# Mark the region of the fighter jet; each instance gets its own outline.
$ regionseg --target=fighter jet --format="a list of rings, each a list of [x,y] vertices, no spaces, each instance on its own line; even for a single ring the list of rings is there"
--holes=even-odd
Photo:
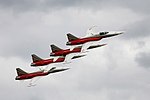
[[[16,68],[17,74],[16,78],[14,79],[17,80],[23,80],[32,79],[29,84],[29,86],[34,86],[34,84],[32,83],[36,82],[32,80],[38,77],[49,75],[49,74],[63,71],[70,69],[68,68],[60,69],[56,69],[56,67],[52,67],[51,69],[47,71],[43,70],[35,72],[29,73],[28,73],[19,68]]]
[[[68,49],[62,49],[53,44],[51,45],[50,45],[52,53],[51,51],[50,56],[65,56],[71,53],[77,53],[81,52],[81,50],[82,46],[79,46],[72,49],[74,50]],[[96,45],[92,45],[86,49],[91,49],[104,46],[107,44],[100,44],[102,45],[98,44]]]
[[[71,46],[82,45],[82,50],[80,51],[84,51],[87,50],[87,49],[91,44],[92,43],[95,41],[98,41],[104,38],[106,38],[118,35],[123,34],[123,31],[109,32],[108,31],[96,32],[96,33],[91,30],[96,26],[89,28],[87,32],[87,35],[85,37],[81,38],[79,38],[75,36],[70,33],[67,34],[68,42],[67,41],[66,45]]]
[[[57,63],[64,62],[66,58],[63,56],[57,57],[59,58],[55,57],[57,58],[43,59],[34,54],[30,55],[32,56],[33,63],[32,61],[31,66],[37,67],[38,66],[43,66],[48,65],[53,63]],[[74,59],[79,58],[84,56],[86,55],[77,55],[72,57],[69,59]],[[67,60],[68,60],[68,59],[67,58]]]
[[[48,59],[43,59],[34,54],[30,55],[32,56],[32,59],[33,63],[32,61],[31,66],[36,66],[34,67],[39,66],[43,66],[53,63],[63,62],[64,61],[64,57],[60,57],[57,59],[52,58]]]

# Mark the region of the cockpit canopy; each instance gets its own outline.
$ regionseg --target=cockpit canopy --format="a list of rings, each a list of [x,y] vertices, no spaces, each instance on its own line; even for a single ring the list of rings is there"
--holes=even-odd
[[[103,35],[105,35],[109,33],[110,32],[101,32],[98,34]]]

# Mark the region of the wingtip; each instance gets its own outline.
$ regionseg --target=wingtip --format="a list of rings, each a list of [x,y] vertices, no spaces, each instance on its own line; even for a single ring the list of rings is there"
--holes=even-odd
[[[69,70],[71,68],[66,68],[63,70]]]

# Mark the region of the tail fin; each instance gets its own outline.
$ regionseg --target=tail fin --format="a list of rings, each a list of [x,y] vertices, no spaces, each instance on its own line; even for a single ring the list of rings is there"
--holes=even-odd
[[[43,60],[44,59],[42,59],[36,55],[34,54],[31,55],[32,57],[33,62],[35,62]]]
[[[16,68],[16,69],[18,76],[19,76],[23,75],[28,74],[28,73],[19,68]]]
[[[70,41],[79,39],[79,38],[69,33],[67,35],[68,40]]]
[[[56,52],[62,50],[62,49],[53,44],[51,46],[50,44],[52,52]]]

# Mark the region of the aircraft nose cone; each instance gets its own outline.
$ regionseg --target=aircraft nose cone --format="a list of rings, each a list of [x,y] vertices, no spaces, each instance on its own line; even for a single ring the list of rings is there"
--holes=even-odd
[[[119,31],[117,32],[113,32],[109,34],[104,35],[103,38],[106,38],[115,36],[125,33],[123,31]]]

